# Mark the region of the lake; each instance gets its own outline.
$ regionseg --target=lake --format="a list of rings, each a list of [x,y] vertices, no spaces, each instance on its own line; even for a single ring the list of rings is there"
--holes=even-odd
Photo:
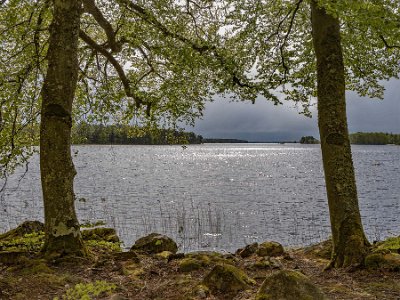
[[[136,239],[150,232],[157,232],[167,234],[176,240],[181,251],[204,250],[234,251],[238,248],[255,241],[274,240],[288,246],[306,245],[326,239],[330,234],[329,217],[319,145],[282,144],[204,144],[200,145],[188,145],[186,149],[180,146],[110,146],[88,145],[73,147],[74,161],[78,174],[75,181],[76,203],[77,212],[81,223],[101,220],[116,229],[126,248],[130,247]],[[356,172],[360,205],[364,226],[369,239],[373,241],[400,234],[400,146],[361,146],[353,145],[352,149]],[[19,169],[8,181],[7,187],[0,199],[0,232],[4,232],[26,220],[43,220],[43,209],[40,184],[38,157],[32,157],[28,171],[22,178],[25,168]]]

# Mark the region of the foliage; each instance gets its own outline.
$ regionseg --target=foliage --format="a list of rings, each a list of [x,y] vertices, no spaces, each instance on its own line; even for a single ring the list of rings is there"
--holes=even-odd
[[[114,284],[102,280],[98,280],[93,283],[92,282],[88,283],[81,283],[77,284],[72,288],[68,289],[61,299],[64,300],[89,300],[99,296],[110,294],[118,287]],[[57,296],[54,300],[60,300]]]
[[[307,114],[309,106],[314,104],[313,100],[317,93],[317,83],[316,64],[311,33],[311,18],[310,1],[299,0],[293,1],[274,1],[270,0],[250,1],[236,1],[230,0],[231,8],[227,21],[230,27],[229,33],[232,50],[240,61],[247,61],[247,65],[253,65],[254,74],[254,80],[262,82],[271,89],[276,89],[279,97],[294,101],[303,106],[303,112]],[[369,0],[355,1],[347,1],[317,0],[318,4],[326,9],[329,13],[339,17],[341,24],[341,35],[346,77],[346,90],[353,90],[364,96],[383,98],[383,90],[382,81],[393,77],[397,78],[400,71],[400,29],[398,25],[398,14],[400,5],[397,1],[385,0],[373,1]]]
[[[391,144],[400,145],[400,134],[387,133],[379,132],[358,132],[356,133],[350,134],[350,140],[352,144],[373,145],[384,145]]]
[[[263,84],[250,81],[245,74],[250,67],[240,62],[227,47],[227,37],[224,33],[224,17],[226,13],[226,3],[200,0],[186,2],[158,0],[133,2],[128,0],[82,0],[84,9],[81,19],[79,58],[79,80],[74,103],[73,119],[101,123],[119,123],[152,128],[159,127],[172,128],[181,123],[193,123],[195,119],[201,116],[205,103],[216,93],[233,93],[237,98],[253,100],[260,93],[277,101]],[[30,147],[38,142],[38,126],[41,100],[40,93],[47,67],[46,60],[52,11],[51,1],[10,0],[2,2],[0,8],[0,29],[1,35],[0,60],[0,162],[1,171],[4,177],[19,164],[24,163],[34,150]]]
[[[312,136],[305,136],[301,137],[301,138],[299,142],[302,144],[318,144],[320,143],[319,140],[316,139]]]
[[[139,127],[128,125],[95,125],[82,122],[73,127],[72,139],[74,144],[187,144],[185,143],[196,144],[202,143],[202,137],[197,135],[192,132],[185,132],[181,130],[165,129],[161,129],[156,127],[152,128]]]

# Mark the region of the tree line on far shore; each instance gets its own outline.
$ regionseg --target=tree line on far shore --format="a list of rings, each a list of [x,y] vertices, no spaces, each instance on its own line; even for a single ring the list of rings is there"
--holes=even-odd
[[[356,133],[350,134],[350,141],[352,144],[369,145],[384,145],[391,144],[400,145],[400,134],[387,133],[379,132],[358,132]]]
[[[203,137],[192,132],[186,132],[182,130],[166,129],[141,127],[126,125],[114,125],[90,124],[82,122],[74,126],[72,133],[72,140],[73,144],[116,144],[127,145],[131,144],[148,145],[188,144],[199,144],[203,143]]]
[[[387,133],[379,132],[356,132],[358,133],[353,133],[349,135],[351,144],[366,145],[387,145],[389,144],[400,145],[400,134]],[[300,144],[318,144],[321,142],[312,136],[303,136],[300,140]]]

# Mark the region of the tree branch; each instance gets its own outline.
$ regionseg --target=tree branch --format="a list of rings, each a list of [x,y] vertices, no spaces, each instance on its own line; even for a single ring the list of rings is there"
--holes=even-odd
[[[400,46],[398,45],[389,45],[387,41],[386,40],[383,35],[378,36],[380,37],[384,44],[386,48],[391,49],[400,49]]]
[[[116,71],[123,85],[125,92],[126,96],[134,99],[137,107],[141,105],[144,101],[132,92],[130,85],[130,82],[125,73],[122,67],[113,55],[109,52],[102,46],[98,44],[89,36],[82,30],[80,30],[79,35],[82,40],[89,46],[94,50],[100,53],[112,64]]]

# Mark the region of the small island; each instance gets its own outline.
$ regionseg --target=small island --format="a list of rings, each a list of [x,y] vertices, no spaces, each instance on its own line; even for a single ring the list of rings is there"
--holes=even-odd
[[[300,140],[300,144],[319,144],[320,142],[320,141],[316,139],[312,136],[303,136]]]

